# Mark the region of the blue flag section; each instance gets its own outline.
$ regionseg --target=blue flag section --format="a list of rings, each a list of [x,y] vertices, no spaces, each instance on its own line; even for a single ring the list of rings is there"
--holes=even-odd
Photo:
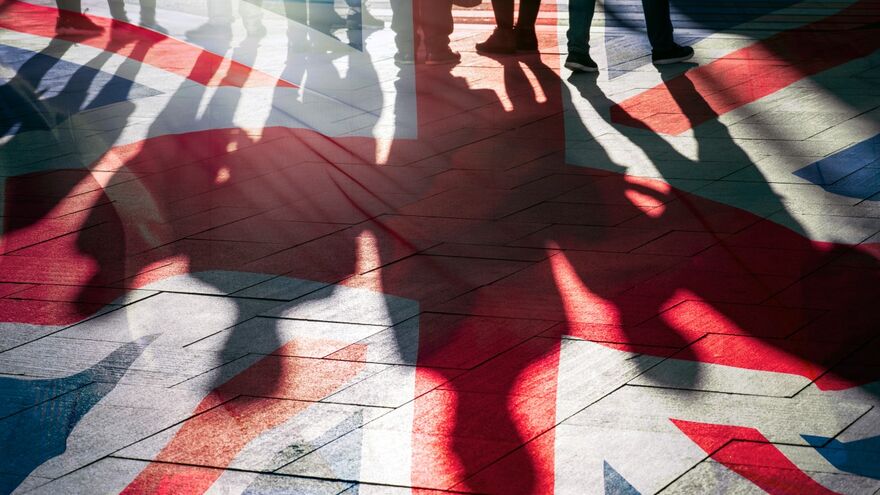
[[[60,125],[71,116],[81,112],[133,99],[156,95],[157,91],[86,65],[80,65],[60,60],[56,56],[62,51],[60,47],[48,48],[38,53],[13,47],[0,45],[0,55],[6,68],[14,72],[14,77],[5,79],[0,75],[0,96],[5,104],[0,109],[0,136],[36,130],[50,130]]]
[[[3,468],[0,477],[0,493],[11,493],[36,468],[48,460],[61,454],[66,450],[68,438],[81,419],[113,389],[128,369],[153,339],[148,337],[124,345],[93,366],[83,371],[66,377],[54,379],[24,379],[0,377],[0,396],[2,400],[0,407],[0,435],[4,448],[0,456]]]
[[[609,464],[606,462],[604,463],[605,491],[605,495],[641,495],[638,491]]]
[[[838,440],[815,436],[803,435],[804,439],[814,447],[818,453],[836,468],[841,471],[875,479],[880,479],[880,436],[845,442]]]
[[[795,172],[793,174],[821,186],[827,191],[843,196],[859,199],[868,199],[880,192],[880,141],[880,134],[847,148]]]

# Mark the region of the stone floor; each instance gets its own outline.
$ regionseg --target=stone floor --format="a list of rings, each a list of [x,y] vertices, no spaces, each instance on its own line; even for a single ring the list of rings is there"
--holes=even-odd
[[[651,66],[639,1],[600,4],[590,38],[599,75],[573,75],[565,68],[566,0],[545,1],[539,22],[540,54],[492,57],[473,51],[494,27],[488,2],[476,9],[457,9],[452,45],[463,57],[455,66],[396,65],[392,15],[408,31],[413,23],[382,0],[367,5],[386,27],[336,26],[320,18],[322,4],[268,0],[260,7],[239,0],[159,1],[155,24],[148,19],[149,1],[125,0],[126,21],[103,0],[83,0],[87,16],[104,30],[88,36],[57,34],[54,1],[0,0],[0,443],[0,493],[173,494],[693,493],[880,494],[880,0],[673,1],[677,40],[697,50],[690,64]],[[224,12],[234,18],[230,29],[218,21]]]

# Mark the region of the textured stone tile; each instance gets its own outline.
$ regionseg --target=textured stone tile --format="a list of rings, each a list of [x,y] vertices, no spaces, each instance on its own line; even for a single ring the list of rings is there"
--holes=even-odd
[[[153,290],[180,292],[196,294],[219,295],[226,295],[257,284],[272,278],[267,275],[242,272],[202,272],[191,275],[171,278],[151,283],[149,287]]]
[[[374,374],[363,380],[325,399],[324,402],[329,402],[395,408],[403,405],[443,384],[444,379],[453,377],[458,373],[445,371],[440,379],[426,380],[423,375],[429,370],[408,366],[390,366],[384,370]]]
[[[329,285],[324,283],[280,276],[263,281],[249,287],[240,290],[234,293],[235,296],[263,299],[273,299],[289,301],[318,290]]]
[[[57,478],[96,461],[124,447],[167,428],[189,416],[200,395],[187,391],[173,391],[162,388],[151,388],[119,384],[78,423],[67,440],[67,448],[62,454],[47,461],[34,471],[32,475],[50,478]]]
[[[809,379],[799,376],[778,373],[774,374],[738,368],[707,364],[691,361],[678,360],[674,358],[665,361],[630,383],[650,387],[664,387],[680,389],[785,397],[792,396],[810,383]]]
[[[370,362],[416,365],[420,366],[464,369],[473,367],[543,331],[550,326],[549,322],[533,320],[522,320],[422,313],[419,317],[411,319],[380,332],[358,343],[351,349],[345,349],[329,357],[340,359],[355,359],[360,346],[368,346],[364,359]]]
[[[194,467],[183,470],[185,474],[197,479],[201,476],[219,476],[217,483],[213,489],[220,493],[241,493],[251,490],[257,492],[274,492],[299,493],[311,495],[330,495],[346,489],[351,484],[347,483],[243,472],[226,472],[221,475],[212,469]],[[61,493],[79,494],[120,492],[149,464],[141,461],[110,457],[42,486],[32,493],[48,494]]]
[[[229,431],[233,436],[211,434],[224,432],[222,415],[243,405],[247,398],[239,398],[234,400],[119,451],[115,454],[122,457],[150,461],[180,432],[191,427],[203,434],[188,433],[190,444],[181,451],[164,454],[175,462],[191,465],[262,472],[271,472],[293,461],[386,413],[387,409],[344,405],[265,399],[247,410],[253,415],[238,417],[241,424],[238,434],[248,440],[246,429],[264,427],[260,420],[265,418],[256,408],[284,415],[286,419],[243,446],[241,439],[235,437],[235,431]],[[233,459],[228,459],[224,452],[238,452]],[[270,426],[279,421],[271,421]]]
[[[741,495],[760,495],[766,492],[733,471],[718,463],[710,460],[702,462],[675,481],[665,489],[663,493],[678,494],[703,493],[727,493]]]
[[[0,370],[5,373],[45,378],[55,378],[76,373],[91,366],[119,348],[119,344],[114,342],[73,339],[51,336],[0,354]],[[212,351],[193,351],[154,344],[141,351],[131,351],[136,359],[129,367],[118,369],[123,383],[136,383],[152,387],[169,386],[205,372],[232,360]]]
[[[627,429],[608,425],[599,425],[586,427],[563,424],[554,429],[556,454],[555,464],[557,472],[555,488],[556,493],[574,494],[583,492],[585,486],[592,492],[601,493],[606,485],[605,464],[609,465],[635,489],[642,493],[655,493],[687,471],[705,457],[704,453],[686,437],[672,430],[648,431],[638,428]]]
[[[163,293],[127,306],[120,310],[69,328],[64,333],[63,337],[72,338],[126,342],[147,335],[162,334],[162,344],[169,345],[175,344],[183,345],[230,327],[260,312],[277,305],[278,301],[264,301],[249,299],[237,299],[204,295]]]
[[[55,326],[33,325],[19,323],[0,323],[0,351],[4,351],[22,345],[58,331],[65,327]]]
[[[772,442],[806,445],[806,441],[801,437],[801,432],[824,431],[833,436],[843,430],[865,412],[869,406],[855,402],[838,401],[834,394],[792,399],[654,388],[625,386],[568,419],[562,424],[628,430],[667,432],[679,431],[669,419],[671,418],[710,424],[743,426],[756,429]]]
[[[418,304],[413,301],[368,290],[337,286],[332,286],[310,293],[297,299],[292,304],[277,305],[270,310],[261,312],[261,316],[334,322],[389,326],[418,314]]]
[[[242,356],[249,353],[258,354],[273,354],[292,356],[321,358],[381,331],[385,327],[368,325],[257,317],[212,335],[187,346],[187,350],[204,351],[210,350],[228,355]]]

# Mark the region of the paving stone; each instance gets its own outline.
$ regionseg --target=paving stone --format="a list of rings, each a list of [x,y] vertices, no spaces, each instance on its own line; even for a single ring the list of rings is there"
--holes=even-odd
[[[114,458],[110,457],[102,460],[85,468],[40,487],[35,493],[60,493],[83,494],[92,493],[96,490],[107,493],[121,492],[128,484],[128,480],[132,479],[148,464],[142,461]],[[244,472],[226,472],[219,476],[216,488],[222,491],[233,493],[243,492],[249,489],[261,491],[285,491],[318,495],[339,493],[351,484],[283,476],[277,476]],[[188,475],[194,477],[215,475],[211,469],[194,467],[185,470]]]
[[[257,317],[187,346],[189,350],[198,351],[212,350],[228,355],[242,356],[246,354],[271,354],[319,358],[327,356],[349,345],[353,342],[381,331],[383,327],[377,326],[334,323]]]
[[[226,295],[267,280],[272,277],[266,275],[235,272],[202,272],[189,276],[172,278],[150,284],[151,290],[182,292],[187,293],[213,295]]]
[[[4,373],[43,378],[53,378],[73,374],[87,368],[107,355],[119,348],[119,343],[67,338],[52,336],[16,348],[0,355],[0,368]],[[153,345],[137,352],[135,361],[128,366],[119,370],[123,383],[137,383],[152,387],[169,386],[205,372],[229,361],[217,353],[184,350],[157,345]]]
[[[152,389],[141,386],[118,385],[76,425],[67,440],[67,448],[64,453],[43,463],[32,475],[53,478],[57,478],[94,462],[132,443],[147,437],[185,419],[191,413],[192,405],[199,397],[187,391],[169,391],[165,389]]]
[[[64,338],[100,340],[116,342],[126,342],[143,336],[161,334],[163,344],[168,345],[174,344],[184,345],[232,326],[278,304],[278,301],[264,301],[249,299],[235,299],[204,295],[189,295],[164,293],[126,306],[117,312],[113,312],[69,328],[64,333]],[[194,315],[198,316],[197,321],[189,317]]]
[[[865,405],[852,402],[836,402],[833,397],[822,397],[794,399],[708,392],[694,392],[681,390],[626,386],[568,419],[562,424],[628,430],[666,432],[679,431],[669,419],[672,418],[711,424],[748,426],[756,429],[772,442],[801,445],[807,442],[796,432],[819,430],[840,432],[865,412]],[[614,408],[623,412],[613,416],[606,416]]]
[[[708,460],[699,464],[665,489],[664,493],[676,494],[693,493],[708,493],[712,492],[748,495],[758,495],[766,492],[726,467],[714,461]]]
[[[418,314],[418,304],[413,301],[365,289],[335,286],[331,286],[307,294],[297,299],[293,303],[275,306],[270,310],[261,312],[261,316],[280,318],[311,320],[369,325],[389,326]]]
[[[386,413],[387,409],[343,405],[266,399],[250,406],[275,414],[291,414],[287,419],[242,448],[240,439],[211,435],[212,429],[221,425],[225,410],[245,410],[245,402],[252,399],[239,398],[207,412],[119,451],[115,455],[129,459],[152,460],[174,437],[190,425],[200,433],[187,433],[192,443],[182,451],[171,454],[159,454],[160,458],[173,462],[199,466],[260,472],[271,472],[293,461]],[[242,424],[242,428],[264,428],[269,425],[274,425],[277,421],[260,424],[261,413],[253,410],[253,417],[246,420],[250,425]],[[223,454],[226,451],[238,452],[233,460]]]

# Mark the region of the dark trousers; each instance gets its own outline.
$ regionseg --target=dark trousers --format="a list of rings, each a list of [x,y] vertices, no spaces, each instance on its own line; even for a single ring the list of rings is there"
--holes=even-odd
[[[450,41],[449,35],[453,32],[452,0],[390,0],[393,13],[391,26],[395,34],[396,45],[399,51],[417,51],[420,39],[423,39],[426,50],[430,53],[438,53],[448,49]]]
[[[642,0],[643,9],[646,22],[649,42],[654,50],[662,50],[671,48],[675,45],[673,37],[673,27],[671,21],[669,0]],[[595,8],[595,0],[569,0],[569,28],[567,35],[569,53],[589,53],[589,32]]]
[[[498,28],[509,29],[514,27],[514,0],[492,0],[492,6]],[[517,27],[529,29],[533,29],[535,25],[540,8],[540,0],[520,0],[519,13],[516,23]]]
[[[56,0],[57,7],[61,10],[69,11],[79,13],[81,12],[81,0]]]

